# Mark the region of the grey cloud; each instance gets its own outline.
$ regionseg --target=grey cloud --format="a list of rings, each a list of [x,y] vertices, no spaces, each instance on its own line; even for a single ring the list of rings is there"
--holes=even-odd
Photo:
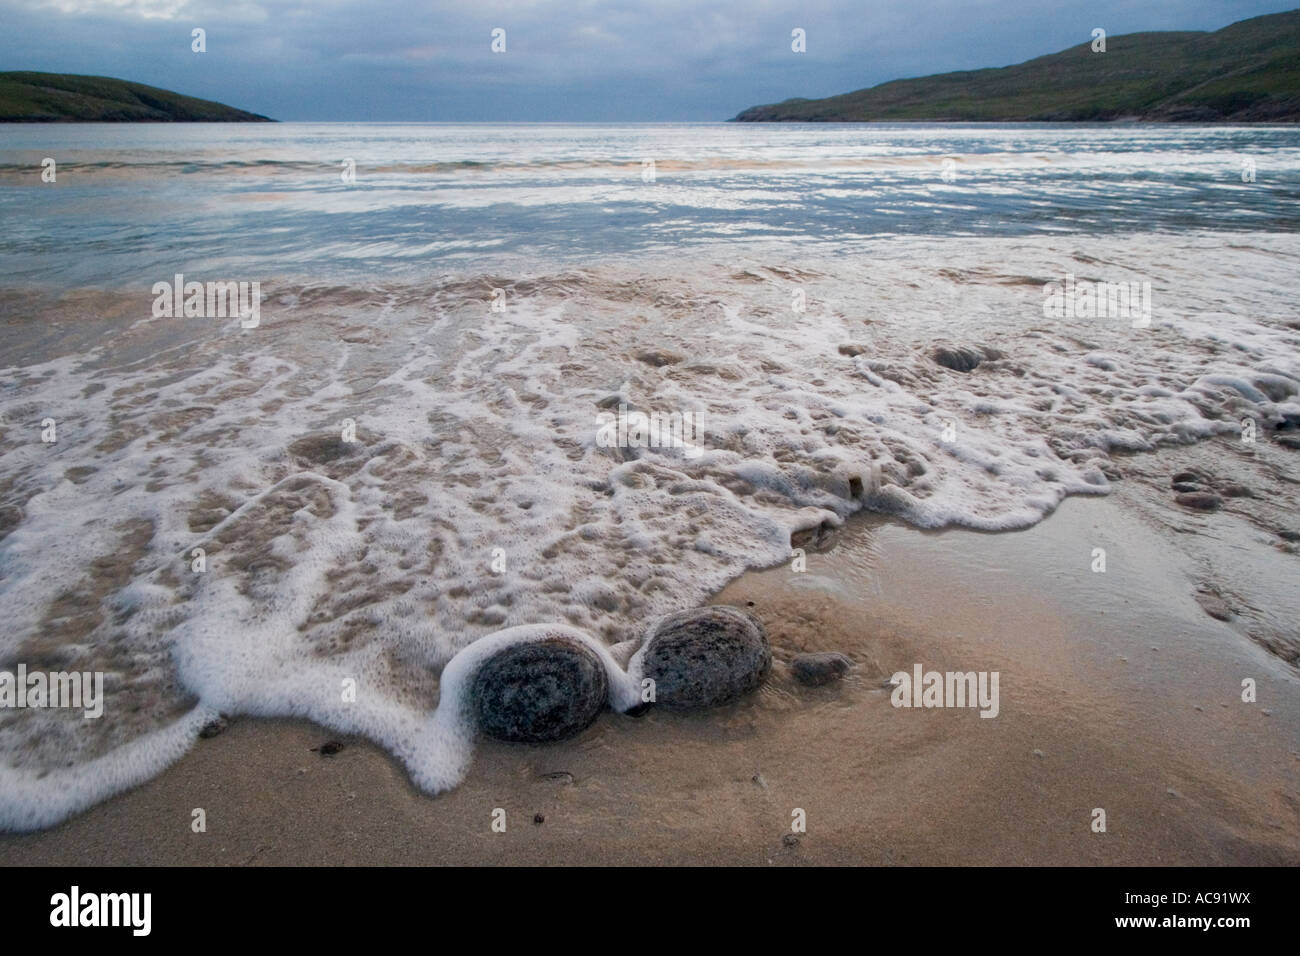
[[[224,102],[284,119],[353,120],[701,120],[728,118],[746,106],[797,96],[827,96],[899,77],[1012,63],[1087,40],[1096,25],[1113,34],[1154,29],[1214,29],[1245,17],[1288,9],[1295,0],[1066,0],[1046,10],[1037,0],[910,0],[896,3],[748,2],[741,0],[600,0],[410,4],[396,0],[303,3],[274,0],[222,4],[193,0],[52,0],[44,5],[0,0],[6,30],[0,46],[3,67],[118,76]],[[208,53],[190,53],[189,30],[198,25],[208,31]],[[507,29],[508,53],[489,51],[491,29]],[[807,30],[807,54],[790,52],[790,30]]]

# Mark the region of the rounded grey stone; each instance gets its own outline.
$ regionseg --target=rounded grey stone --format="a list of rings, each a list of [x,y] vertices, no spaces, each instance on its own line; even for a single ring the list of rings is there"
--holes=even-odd
[[[593,722],[607,702],[608,684],[604,664],[592,650],[574,641],[558,638],[548,638],[505,648],[482,665],[474,679],[471,691],[472,704],[479,726],[488,735],[501,740],[532,743],[557,741],[577,734]]]
[[[731,606],[712,606],[688,610],[668,616],[657,625],[649,640],[643,663],[643,674],[655,682],[655,704],[674,709],[687,710],[725,703],[756,688],[770,670],[771,654],[767,636],[761,624],[747,612]]]

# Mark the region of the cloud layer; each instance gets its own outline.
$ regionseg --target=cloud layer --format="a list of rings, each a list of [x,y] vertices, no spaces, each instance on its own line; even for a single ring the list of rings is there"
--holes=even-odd
[[[826,96],[905,76],[1013,63],[1087,41],[1094,26],[1115,34],[1147,30],[1216,29],[1239,19],[1289,9],[1296,0],[1064,0],[1048,10],[1037,0],[932,0],[863,4],[753,0],[546,0],[411,3],[394,0],[366,2],[271,0],[1,0],[0,68],[108,75],[143,82],[289,120],[462,121],[725,120],[747,106],[798,96]],[[191,52],[191,29],[205,29],[207,52]],[[791,30],[806,30],[807,52],[791,52]],[[492,30],[505,29],[505,53],[491,52]]]

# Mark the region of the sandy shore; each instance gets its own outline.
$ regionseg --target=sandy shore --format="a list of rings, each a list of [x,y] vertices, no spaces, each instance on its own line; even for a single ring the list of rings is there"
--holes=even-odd
[[[414,789],[400,765],[373,745],[304,722],[235,719],[223,734],[199,743],[165,774],[45,833],[0,837],[0,864],[1082,864],[1300,864],[1300,682],[1292,665],[1249,636],[1253,622],[1297,618],[1285,592],[1254,612],[1238,593],[1239,614],[1224,622],[1209,616],[1194,595],[1205,574],[1200,556],[1176,546],[1187,531],[1228,563],[1258,565],[1252,576],[1266,590],[1294,573],[1295,553],[1263,543],[1233,514],[1191,515],[1152,504],[1152,484],[1132,481],[1107,498],[1072,499],[1030,531],[994,535],[959,530],[925,534],[880,518],[857,519],[809,552],[806,573],[780,568],[745,575],[718,595],[719,603],[752,604],[772,636],[776,665],[761,692],[720,710],[686,716],[655,710],[639,719],[608,713],[578,739],[542,748],[481,742],[469,779],[454,792],[431,798]],[[884,681],[918,663],[927,669],[1000,672],[998,718],[982,720],[975,709],[895,709]],[[805,650],[842,650],[857,663],[848,679],[820,688],[801,687],[789,675],[790,656]],[[1215,461],[1220,454],[1206,447],[1136,460],[1129,468],[1163,473],[1183,460]],[[806,813],[807,832],[787,841],[795,808]],[[1256,680],[1258,702],[1241,701],[1242,679]],[[206,811],[207,832],[191,832],[193,808]],[[1096,547],[1107,549],[1107,572],[1092,571]],[[1095,808],[1106,810],[1106,833],[1092,830]],[[331,757],[313,750],[333,739],[345,746]],[[496,808],[506,811],[506,832],[491,829]]]

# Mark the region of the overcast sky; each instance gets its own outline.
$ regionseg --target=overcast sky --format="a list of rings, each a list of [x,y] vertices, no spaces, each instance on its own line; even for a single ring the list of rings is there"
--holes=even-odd
[[[1015,63],[1087,41],[1094,26],[1112,35],[1149,30],[1214,30],[1243,18],[1295,8],[1296,0],[887,0],[772,2],[765,0],[465,0],[459,2],[372,0],[0,0],[0,68],[111,75],[210,99],[285,120],[518,120],[581,121],[722,120],[746,107],[796,96],[816,97],[846,92],[895,78]],[[207,52],[191,52],[191,29],[205,28]],[[807,53],[791,52],[791,30],[806,30]],[[491,31],[505,29],[506,53],[491,52]]]

